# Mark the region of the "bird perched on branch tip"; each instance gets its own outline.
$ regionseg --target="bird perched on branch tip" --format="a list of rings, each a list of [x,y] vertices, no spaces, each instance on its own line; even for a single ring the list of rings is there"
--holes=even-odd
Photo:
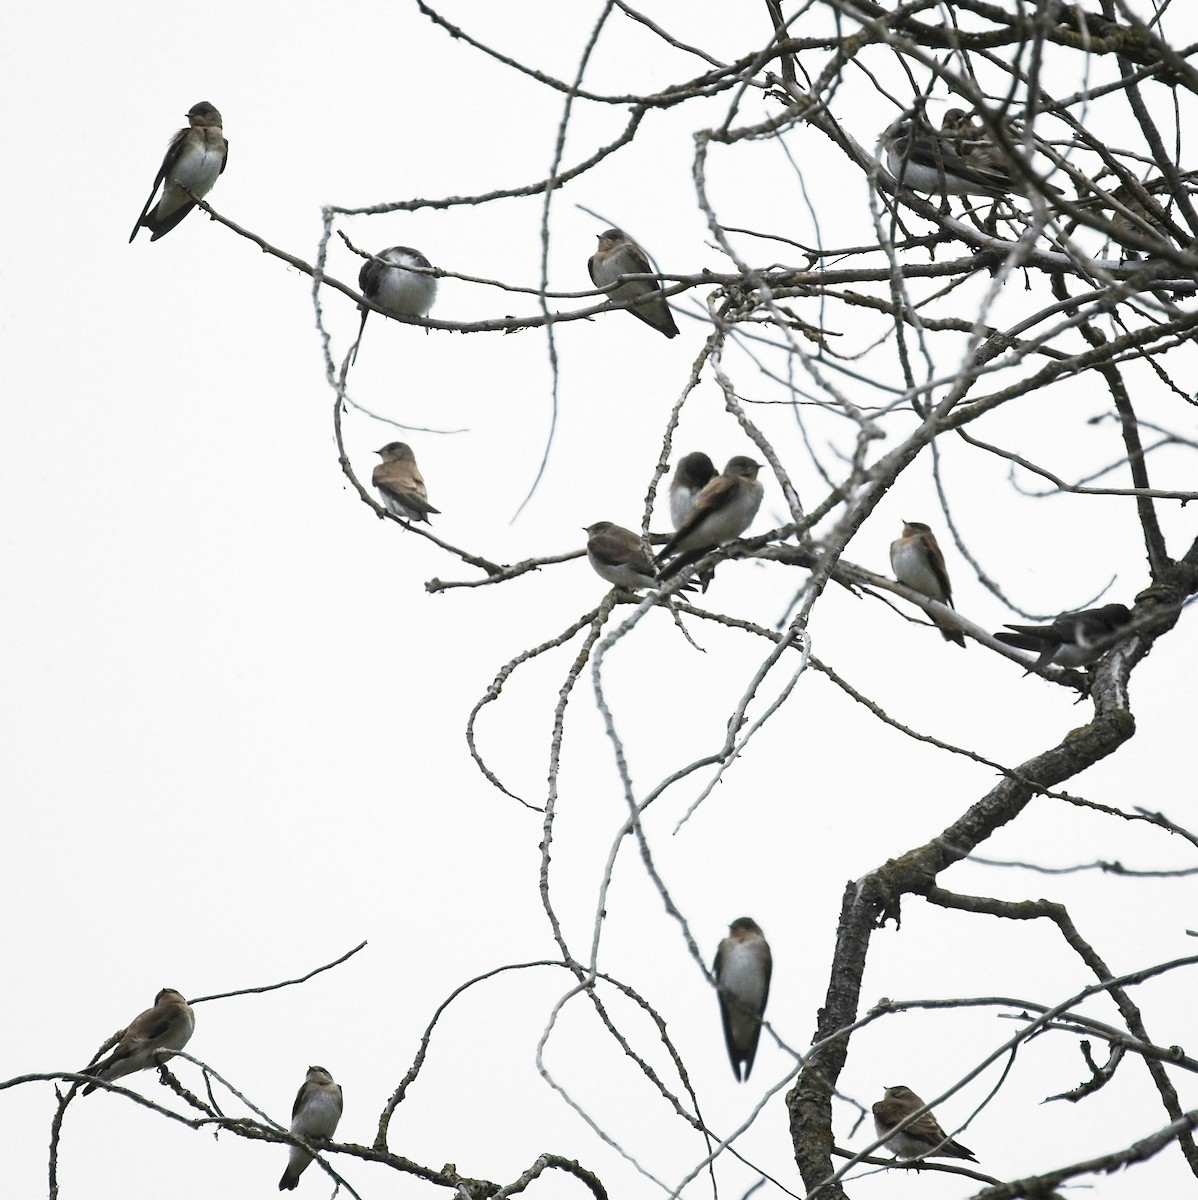
[[[172,138],[147,200],[129,237],[130,244],[142,227],[150,229],[152,243],[169,232],[195,207],[195,198],[202,198],[209,192],[227,164],[228,143],[223,134],[221,114],[210,102],[200,101],[187,112],[189,126],[178,131]],[[162,191],[156,206],[153,201],[161,185]]]
[[[194,1013],[183,996],[174,989],[162,988],[156,996],[153,1007],[138,1014],[124,1032],[116,1045],[106,1057],[84,1069],[81,1073],[109,1082],[158,1064],[186,1045],[194,1031]],[[92,1082],[83,1088],[83,1095],[90,1094],[98,1086]]]

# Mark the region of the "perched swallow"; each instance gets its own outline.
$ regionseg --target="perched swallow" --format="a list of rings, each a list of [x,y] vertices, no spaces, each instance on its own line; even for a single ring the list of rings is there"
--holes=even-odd
[[[1131,622],[1131,613],[1124,604],[1113,603],[1094,609],[1060,614],[1050,625],[1006,625],[1005,629],[1013,632],[998,631],[994,637],[1009,646],[1039,654],[1033,669],[1040,669],[1050,663],[1065,667],[1083,667],[1097,660],[1112,644],[1117,631]]]
[[[960,108],[948,108],[941,123],[940,140],[973,167],[1009,177],[1010,173],[1005,152],[992,141],[983,124],[972,113]]]
[[[897,580],[908,587],[952,608],[951,587],[943,556],[934,535],[926,524],[904,521],[902,536],[890,544],[890,560]],[[960,630],[940,625],[943,638],[965,647],[965,638]]]
[[[406,520],[430,522],[428,514],[441,512],[428,502],[426,487],[411,448],[404,442],[391,442],[375,452],[384,460],[373,469],[372,484],[380,493],[384,506],[393,514]]]
[[[759,926],[751,918],[741,917],[731,923],[728,936],[720,942],[712,971],[719,989],[719,1002],[726,1044],[737,1081],[747,1081],[752,1069],[761,1030],[761,1020],[767,1003],[772,966],[771,952]]]
[[[85,1068],[82,1073],[106,1081],[112,1081],[134,1072],[157,1065],[159,1051],[178,1051],[186,1045],[194,1030],[194,1013],[182,995],[173,989],[165,988],[156,995],[153,1007],[140,1013],[124,1032],[119,1042],[106,1058]],[[82,1088],[85,1096],[98,1086],[93,1083]]]
[[[684,456],[676,465],[669,488],[669,500],[672,524],[676,530],[680,528],[689,514],[700,492],[717,474],[711,459],[704,452],[693,452]]]
[[[178,131],[172,138],[147,200],[130,236],[131,243],[142,226],[151,230],[151,242],[171,231],[196,205],[185,189],[197,197],[206,196],[227,164],[228,144],[223,134],[221,113],[211,104],[205,101],[196,104],[188,111],[189,127]],[[161,184],[163,194],[151,212],[151,206]]]
[[[924,1102],[908,1088],[902,1085],[885,1088],[883,1099],[871,1106],[878,1138],[886,1138],[886,1145],[896,1156],[908,1159],[933,1156],[959,1158],[977,1162],[976,1156],[971,1151],[945,1134],[931,1112],[927,1111],[899,1132],[887,1136],[903,1119],[923,1106]]]
[[[661,586],[653,564],[644,551],[640,538],[630,530],[607,521],[601,521],[584,528],[588,534],[587,557],[592,567],[601,578],[614,586],[635,590],[643,588],[657,588]]]
[[[1143,202],[1129,185],[1121,185],[1111,193],[1112,198],[1117,201],[1127,210],[1127,214],[1118,210],[1112,210],[1110,219],[1120,232],[1160,238],[1172,244],[1166,223],[1166,211],[1152,194],[1155,184],[1163,181],[1155,180],[1145,185],[1144,189],[1148,194],[1150,205]],[[1126,260],[1139,259],[1141,252],[1138,248],[1123,247],[1123,255]]]
[[[430,262],[417,250],[404,246],[394,246],[380,252],[376,257],[365,262],[359,271],[359,287],[363,295],[385,311],[395,316],[424,315],[428,313],[436,297],[438,280],[435,276],[406,269],[410,267],[431,268]],[[363,305],[359,305],[362,316],[358,338],[353,350],[351,361],[355,363],[358,349],[370,309]]]
[[[297,1094],[292,1111],[291,1133],[314,1144],[332,1138],[342,1114],[343,1100],[341,1087],[333,1081],[331,1074],[321,1066],[310,1066],[304,1083]],[[280,1191],[296,1189],[300,1176],[312,1160],[312,1155],[297,1145],[290,1148],[288,1165],[278,1185]]]
[[[957,131],[951,129],[949,137],[924,129],[916,129],[913,119],[907,118],[883,138],[888,168],[899,184],[923,193],[954,195],[980,195],[998,198],[1008,195],[1014,187],[1011,175],[1003,160],[960,153],[952,146]]]
[[[941,127],[941,138],[972,167],[1010,180],[1012,189],[1024,186],[1022,181],[1017,182],[1011,171],[1009,155],[993,138],[975,112],[968,112],[959,108],[950,108],[945,112]],[[1055,198],[1064,194],[1059,188],[1041,179],[1036,185],[1037,190]],[[1020,135],[1012,130],[1008,134],[1017,145],[1020,141]]]
[[[663,565],[663,575],[669,575],[701,557],[715,547],[739,537],[752,523],[763,497],[763,484],[756,478],[761,464],[746,456],[734,456],[726,465],[723,473],[711,479],[700,491],[686,519],[659,553],[657,561]],[[667,565],[664,561],[671,553],[677,556]]]
[[[985,139],[985,129],[981,122],[975,118],[973,113],[959,107],[951,107],[944,112],[940,131],[942,139],[959,155],[967,157],[971,143]]]
[[[588,261],[589,274],[596,286],[605,290],[611,300],[618,303],[637,302],[626,310],[670,339],[677,336],[679,332],[666,301],[661,294],[661,286],[655,279],[615,283],[621,275],[655,273],[641,247],[620,230],[612,228],[598,235],[598,249]]]

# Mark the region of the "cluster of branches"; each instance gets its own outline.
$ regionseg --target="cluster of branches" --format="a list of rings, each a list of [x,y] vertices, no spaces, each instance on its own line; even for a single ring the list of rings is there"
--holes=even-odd
[[[539,83],[562,110],[555,158],[547,177],[480,195],[394,201],[364,209],[329,208],[313,265],[201,205],[219,221],[311,276],[344,472],[379,517],[398,522],[357,478],[340,439],[350,373],[323,321],[326,289],[364,299],[325,271],[329,244],[343,218],[541,197],[542,267],[535,283],[480,279],[442,267],[436,273],[529,299],[529,315],[466,323],[411,316],[409,323],[467,334],[543,329],[556,387],[555,326],[608,308],[601,292],[557,292],[547,286],[554,205],[580,178],[635,145],[649,113],[723,98],[725,119],[694,129],[694,200],[728,269],[659,276],[666,293],[707,330],[662,432],[659,460],[645,495],[643,531],[647,537],[659,485],[675,456],[674,433],[700,382],[715,381],[726,409],[767,462],[788,506],[786,524],[712,552],[700,566],[753,557],[795,572],[794,604],[776,629],[673,596],[670,608],[680,627],[706,621],[739,632],[759,662],[720,747],[639,793],[626,767],[621,729],[605,692],[604,662],[661,601],[611,592],[602,603],[503,665],[467,720],[470,752],[493,786],[517,799],[475,741],[475,721],[521,667],[564,646],[572,653],[551,720],[548,791],[536,807],[543,815],[541,899],[573,988],[556,1005],[545,1040],[564,1005],[581,995],[675,1113],[708,1140],[702,1170],[735,1141],[708,1129],[663,1019],[635,990],[598,970],[601,916],[589,947],[572,946],[554,907],[550,866],[566,718],[576,685],[588,669],[629,809],[612,847],[597,912],[602,912],[619,843],[631,838],[697,963],[704,957],[657,870],[641,818],[671,787],[701,772],[724,779],[754,734],[780,710],[808,668],[821,672],[879,721],[955,755],[983,756],[901,725],[813,653],[807,625],[830,579],[882,601],[888,593],[936,612],[934,602],[849,560],[849,545],[891,487],[919,456],[947,437],[1040,480],[1045,494],[1122,497],[1137,510],[1149,570],[1125,636],[1087,672],[1047,669],[1049,682],[1083,692],[1092,711],[1082,726],[1021,764],[992,763],[1001,779],[928,844],[908,848],[846,889],[815,1039],[797,1061],[787,1101],[794,1155],[807,1195],[836,1200],[850,1166],[880,1160],[838,1150],[833,1135],[833,1099],[856,1031],[911,1006],[987,1005],[1019,1016],[1021,1029],[951,1089],[1047,1030],[1083,1037],[1090,1076],[1069,1099],[1103,1088],[1129,1053],[1144,1063],[1159,1094],[1164,1121],[1151,1138],[1028,1180],[1005,1181],[947,1165],[988,1184],[979,1197],[1040,1196],[1073,1176],[1138,1163],[1174,1142],[1198,1176],[1197,1113],[1183,1111],[1170,1072],[1198,1065],[1150,1037],[1131,995],[1140,981],[1195,964],[1191,956],[1117,978],[1063,907],[1043,900],[1018,904],[946,892],[936,880],[1044,794],[1197,840],[1158,813],[1116,811],[1053,789],[1121,748],[1135,732],[1128,687],[1132,673],[1198,590],[1198,544],[1167,546],[1158,507],[1198,499],[1198,493],[1153,486],[1149,462],[1163,448],[1194,450],[1195,443],[1169,427],[1169,408],[1193,418],[1194,398],[1169,366],[1198,329],[1198,223],[1181,138],[1182,118],[1198,96],[1198,74],[1164,35],[1158,13],[1118,0],[1083,5],[924,0],[886,6],[867,0],[809,0],[792,13],[766,0],[760,48],[735,62],[655,23],[629,4],[610,0],[601,9],[573,80],[557,79],[478,40],[423,2],[417,6],[464,53],[480,53]],[[874,932],[899,916],[905,896],[972,914],[1049,921],[1096,982],[1058,1003],[1012,997],[860,1005],[860,988]],[[869,182],[868,218],[855,245],[808,244],[727,223],[707,184],[722,151],[755,143],[784,148],[793,132],[822,139],[847,172]],[[966,108],[1017,184],[1010,198],[957,205],[917,194],[892,178],[877,144],[863,145],[848,130],[839,97],[872,88],[878,131],[944,102]],[[1109,465],[1083,480],[975,431],[992,414],[1038,400],[1078,378],[1100,385],[1113,412]],[[592,51],[631,21],[698,65],[697,73],[650,94],[601,94],[584,86]],[[384,1109],[376,1147],[332,1147],[474,1195],[503,1196],[524,1188],[548,1166],[570,1170],[600,1197],[604,1187],[591,1172],[551,1155],[506,1187],[420,1167],[386,1151],[386,1126],[407,1080]],[[580,552],[501,563],[408,525],[471,573],[427,582],[428,591],[498,585],[535,570],[547,573]],[[683,1084],[676,1093],[634,1047],[604,1003],[604,987],[631,999],[655,1020]],[[565,136],[580,105],[607,106],[627,113],[621,134],[576,161],[564,161]],[[201,1114],[188,1123],[287,1142],[289,1134],[178,1090]],[[1023,613],[962,542],[942,488],[943,520],[982,584],[1014,612]],[[780,411],[800,433],[807,461],[783,461],[767,423]],[[745,712],[779,663],[793,668],[764,715],[750,725]],[[1103,1024],[1077,1011],[1086,996],[1102,991],[1115,1000],[1123,1025]],[[1154,380],[1154,422],[1138,416],[1128,373]],[[990,652],[1020,657],[970,620],[956,623]],[[1094,112],[1130,142],[1120,149],[1095,132]],[[806,195],[817,231],[829,201],[812,188]],[[820,480],[821,495],[801,495],[798,478]],[[1107,1046],[1105,1063],[1090,1057],[1090,1041]]]

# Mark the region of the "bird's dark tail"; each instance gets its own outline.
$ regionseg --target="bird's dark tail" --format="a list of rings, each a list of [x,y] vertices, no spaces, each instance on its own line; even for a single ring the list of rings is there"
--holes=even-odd
[[[362,308],[362,317],[358,337],[354,344],[351,354],[350,361],[350,365],[355,365],[367,318],[370,310],[367,308]]]

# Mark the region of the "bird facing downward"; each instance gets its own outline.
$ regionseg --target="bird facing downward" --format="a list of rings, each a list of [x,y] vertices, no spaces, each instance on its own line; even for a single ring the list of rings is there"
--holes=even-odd
[[[890,560],[897,580],[912,589],[949,607],[953,607],[950,583],[943,556],[934,535],[925,523],[904,521],[902,536],[890,544]],[[961,630],[937,623],[944,638],[965,648],[965,639]]]
[[[627,304],[634,301],[627,311],[668,338],[674,338],[679,332],[657,280],[641,280],[616,283],[621,275],[655,274],[654,270],[641,247],[620,230],[613,228],[598,235],[598,249],[588,261],[589,274],[596,286],[603,289],[614,303]]]
[[[159,1052],[182,1050],[194,1032],[194,1013],[182,995],[173,989],[164,988],[156,995],[153,1007],[140,1013],[125,1030],[119,1042],[107,1057],[85,1068],[82,1073],[109,1082],[143,1069],[157,1065]],[[83,1095],[90,1094],[98,1086],[92,1082],[83,1088]],[[171,1053],[163,1053],[163,1059],[171,1057]]]
[[[227,164],[228,143],[223,134],[221,114],[211,103],[204,101],[196,104],[187,113],[189,127],[178,131],[172,138],[147,200],[129,238],[131,243],[141,227],[149,228],[153,242],[168,233],[196,206],[193,197],[201,198],[209,192]],[[162,193],[157,205],[150,209],[161,184]]]
[[[771,951],[760,928],[752,918],[741,917],[731,923],[728,936],[720,942],[712,971],[719,989],[720,1010],[726,1045],[737,1081],[747,1081],[751,1072],[761,1031],[761,1020],[767,1003],[772,967]]]
[[[422,316],[428,313],[436,297],[438,281],[435,276],[407,269],[413,267],[431,269],[431,263],[418,251],[406,246],[394,246],[380,252],[376,257],[365,262],[359,271],[359,287],[364,296],[392,316]],[[362,316],[358,338],[352,351],[351,362],[355,362],[370,308],[359,304]]]
[[[897,1157],[908,1158],[933,1157],[949,1157],[977,1161],[973,1152],[951,1138],[942,1129],[930,1111],[924,1113],[897,1133],[890,1132],[908,1116],[924,1106],[924,1102],[910,1088],[901,1085],[885,1088],[883,1099],[871,1106],[878,1138],[886,1138],[886,1145]]]
[[[429,502],[424,481],[410,447],[404,442],[391,442],[377,451],[383,461],[375,467],[372,476],[372,483],[379,492],[385,507],[396,516],[411,521],[429,523],[429,513],[440,513]]]
[[[291,1133],[314,1144],[331,1139],[342,1115],[343,1101],[342,1090],[327,1070],[320,1066],[310,1066],[304,1083],[297,1094],[292,1111]],[[291,1146],[288,1163],[278,1186],[280,1191],[295,1189],[300,1176],[312,1161],[312,1155],[299,1146]]]
[[[761,464],[746,456],[733,456],[726,465],[723,473],[710,480],[698,494],[685,520],[658,555],[658,563],[663,564],[662,575],[669,575],[701,557],[710,550],[740,536],[752,523],[763,498],[763,484],[756,478]],[[677,556],[667,564],[665,560],[671,553]]]

